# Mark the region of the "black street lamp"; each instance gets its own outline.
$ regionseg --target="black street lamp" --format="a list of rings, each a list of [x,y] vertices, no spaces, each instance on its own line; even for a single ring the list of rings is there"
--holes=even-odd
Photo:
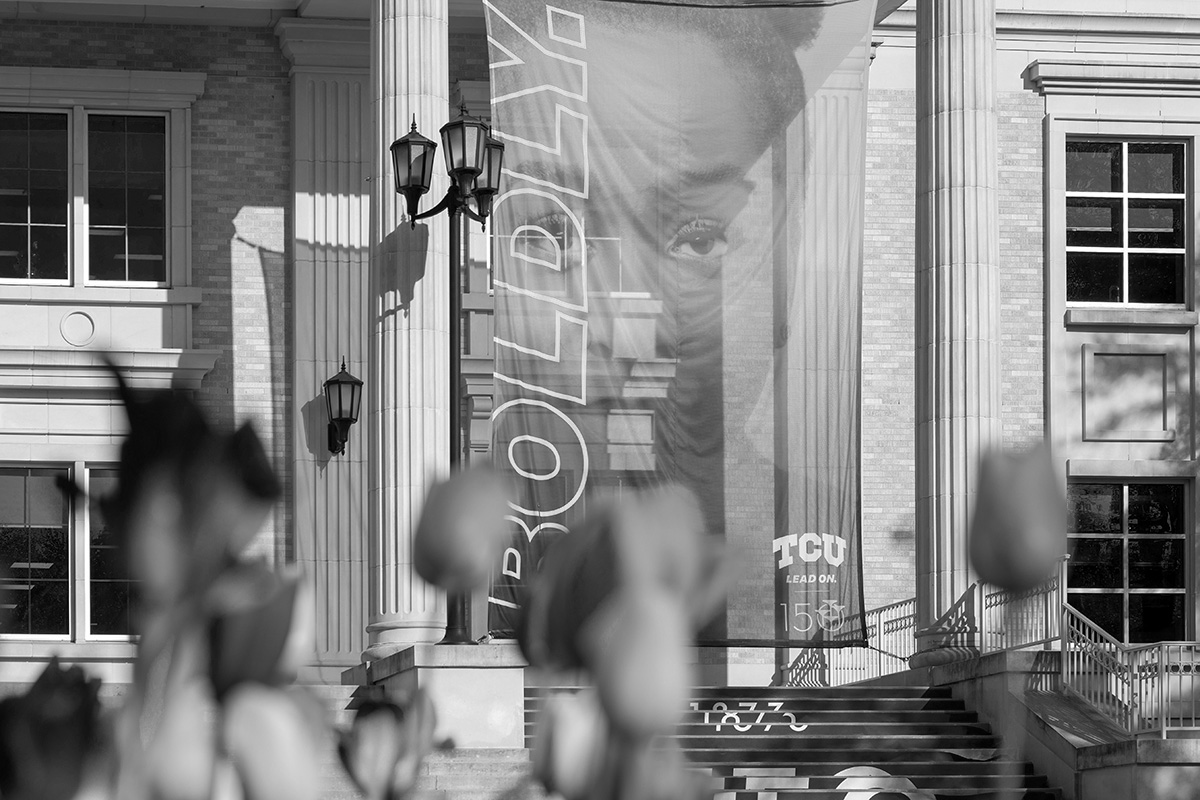
[[[450,343],[450,469],[456,472],[462,461],[461,422],[461,319],[462,293],[461,214],[485,225],[498,191],[505,145],[490,135],[490,130],[482,121],[468,117],[464,105],[458,118],[447,123],[440,130],[446,167],[451,179],[447,193],[434,208],[418,214],[420,198],[430,188],[434,153],[438,145],[417,132],[415,117],[409,133],[394,142],[391,146],[397,192],[405,197],[410,224],[446,211],[450,218]],[[469,628],[469,593],[449,593],[447,599],[447,629],[441,644],[474,644]]]

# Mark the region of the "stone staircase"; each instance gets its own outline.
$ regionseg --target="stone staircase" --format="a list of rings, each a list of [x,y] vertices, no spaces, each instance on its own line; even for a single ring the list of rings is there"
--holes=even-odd
[[[695,689],[691,706],[678,731],[682,747],[693,762],[712,771],[723,785],[718,800],[836,800],[873,797],[876,791],[913,800],[976,798],[983,800],[1058,800],[1062,795],[1003,745],[996,735],[945,688],[909,687],[844,687],[813,689],[715,687]],[[531,742],[541,697],[553,689],[526,689],[526,743]],[[842,774],[850,769],[860,777]]]

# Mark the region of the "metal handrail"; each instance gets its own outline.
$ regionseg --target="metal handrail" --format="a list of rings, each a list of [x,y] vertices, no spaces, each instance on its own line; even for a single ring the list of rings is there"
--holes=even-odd
[[[1200,642],[1173,641],[1126,646],[1066,601],[1066,568],[1069,556],[1063,556],[1055,576],[1026,591],[989,590],[986,584],[974,583],[957,603],[964,617],[957,622],[962,632],[976,636],[980,655],[1058,643],[1061,650],[1061,686],[1083,700],[1131,734],[1154,733],[1165,739],[1171,730],[1200,729]],[[785,685],[826,686],[860,682],[905,670],[915,650],[915,599],[907,599],[864,612],[867,645],[835,650],[804,648],[784,674]]]

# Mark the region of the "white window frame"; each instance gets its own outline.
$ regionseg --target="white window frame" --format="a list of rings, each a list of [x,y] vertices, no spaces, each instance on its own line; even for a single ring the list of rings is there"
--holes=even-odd
[[[137,641],[137,635],[121,634],[91,634],[91,592],[90,525],[89,502],[84,498],[67,499],[69,524],[68,536],[70,565],[68,578],[69,590],[68,610],[69,616],[68,634],[28,634],[0,633],[0,642],[75,643],[132,643]],[[0,469],[64,469],[86,496],[89,492],[91,470],[116,470],[116,464],[88,461],[63,462],[45,461],[28,462],[0,462]]]
[[[1200,185],[1196,147],[1200,145],[1200,121],[1169,123],[1048,117],[1046,143],[1047,182],[1046,203],[1046,254],[1047,260],[1046,307],[1052,322],[1071,324],[1077,322],[1096,324],[1194,325],[1196,321],[1196,271],[1200,258],[1196,227],[1190,218],[1196,214],[1196,187]],[[1067,253],[1096,249],[1087,247],[1068,247],[1066,243],[1066,197],[1077,195],[1066,191],[1066,146],[1068,140],[1132,142],[1155,141],[1184,143],[1186,153],[1184,197],[1185,205],[1185,275],[1184,304],[1128,303],[1128,281],[1126,276],[1123,302],[1087,302],[1066,300]],[[1109,248],[1106,252],[1128,252],[1124,247],[1120,250]],[[1176,195],[1154,195],[1170,199]]]
[[[1126,589],[1129,579],[1129,567],[1127,557],[1123,557],[1121,566],[1123,585],[1116,593],[1123,597],[1123,605],[1128,606],[1130,596],[1156,594],[1184,596],[1184,641],[1194,636],[1196,628],[1195,600],[1196,592],[1194,564],[1197,552],[1195,544],[1193,513],[1196,491],[1195,480],[1181,477],[1149,477],[1108,475],[1094,476],[1072,475],[1068,484],[1102,484],[1118,486],[1122,488],[1121,527],[1120,532],[1100,534],[1068,532],[1068,538],[1117,538],[1123,541],[1123,553],[1127,554],[1130,541],[1139,541],[1139,535],[1129,531],[1129,485],[1176,485],[1182,488],[1182,527],[1179,533],[1158,536],[1161,538],[1174,538],[1183,540],[1185,586],[1181,589]],[[1064,588],[1064,597],[1073,592],[1085,594],[1102,594],[1105,590],[1089,588],[1071,588],[1069,581]],[[1146,643],[1130,642],[1126,636],[1126,646],[1139,647]],[[1127,634],[1130,626],[1130,619],[1126,614],[1124,622]],[[1157,535],[1149,534],[1144,539],[1153,539]]]
[[[1122,242],[1119,248],[1097,246],[1067,245],[1065,222],[1062,234],[1065,251],[1063,273],[1065,299],[1066,259],[1071,253],[1091,253],[1120,254],[1122,258],[1122,300],[1118,302],[1106,301],[1075,301],[1064,299],[1069,307],[1159,309],[1185,309],[1190,307],[1195,266],[1190,245],[1195,235],[1192,218],[1194,214],[1193,185],[1194,138],[1098,136],[1068,134],[1063,139],[1063,171],[1065,187],[1066,144],[1071,141],[1104,142],[1121,145],[1122,159],[1122,189],[1118,192],[1083,192],[1064,189],[1062,193],[1065,213],[1065,203],[1073,198],[1121,200],[1122,213],[1121,234]],[[1165,254],[1182,254],[1184,258],[1185,281],[1183,303],[1135,303],[1130,300],[1129,261],[1131,250],[1136,253]],[[1143,143],[1182,144],[1184,151],[1184,191],[1180,193],[1138,193],[1129,191],[1129,145]],[[1128,241],[1130,227],[1129,206],[1130,200],[1182,200],[1184,210],[1183,246],[1179,248],[1130,248]]]
[[[203,93],[206,75],[202,73],[12,67],[0,67],[0,111],[47,113],[66,111],[70,116],[71,142],[69,188],[71,203],[68,229],[70,262],[67,281],[39,281],[24,279],[0,281],[4,285],[61,287],[69,286],[83,294],[90,288],[121,289],[156,289],[191,286],[191,187],[190,136],[192,103]],[[91,281],[88,274],[87,145],[87,116],[91,114],[163,116],[166,120],[166,180],[165,281]]]

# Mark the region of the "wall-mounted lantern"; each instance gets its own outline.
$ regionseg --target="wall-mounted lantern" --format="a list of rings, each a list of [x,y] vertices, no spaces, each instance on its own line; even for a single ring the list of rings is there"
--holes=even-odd
[[[324,391],[329,421],[329,450],[334,454],[344,454],[350,427],[358,420],[360,408],[363,382],[359,379],[347,372],[344,357],[340,372],[325,382]]]

